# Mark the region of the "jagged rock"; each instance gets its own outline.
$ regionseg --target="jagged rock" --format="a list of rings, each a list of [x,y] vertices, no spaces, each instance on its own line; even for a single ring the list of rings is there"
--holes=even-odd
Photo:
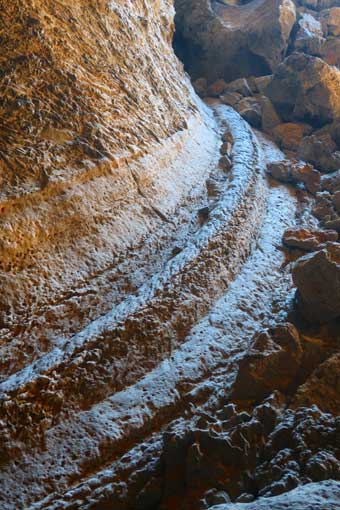
[[[272,78],[272,75],[268,75],[264,76],[254,77],[253,81],[256,89],[255,92],[257,92],[263,95],[265,94],[265,90]]]
[[[302,161],[294,161],[284,160],[282,161],[274,162],[268,165],[267,172],[273,177],[278,180],[286,183],[303,184],[310,193],[316,193],[320,186],[320,173],[312,167],[313,166]]]
[[[340,412],[340,379],[339,375],[340,365],[340,353],[337,353],[317,367],[312,374],[303,385],[298,388],[297,392],[292,401],[291,405],[293,408],[304,407],[309,407],[315,404],[325,412],[330,412],[337,416]],[[316,481],[324,478],[315,478],[311,476],[312,479]],[[328,477],[332,477],[332,473],[328,473]]]
[[[302,355],[302,350],[298,333],[292,324],[283,324],[272,330],[260,333],[253,341],[245,356],[240,363],[238,373],[231,394],[231,399],[236,400],[254,400],[259,401],[263,399],[274,390],[285,391],[289,390],[299,369]]]
[[[310,125],[302,123],[282,123],[274,127],[272,134],[275,140],[279,147],[283,149],[293,150],[294,151],[299,148],[303,138],[311,133],[312,129]]]
[[[274,106],[284,121],[300,120],[304,122],[309,122],[321,125],[331,122],[340,116],[340,96],[338,92],[340,87],[340,71],[319,58],[301,53],[293,53],[280,64],[266,90],[266,94],[271,100]]]
[[[307,255],[301,258],[296,262],[292,272],[293,280],[297,288],[297,302],[299,310],[308,321],[322,323],[335,319],[340,316],[340,245],[335,243],[328,243],[326,248],[315,253]]]
[[[307,251],[314,251],[318,249],[321,245],[328,241],[333,242],[337,241],[339,236],[336,231],[318,230],[312,230],[304,228],[298,229],[288,229],[284,232],[283,239],[283,243],[287,246],[300,249]]]
[[[252,96],[252,92],[248,82],[246,78],[241,78],[236,80],[235,80],[227,84],[225,90],[231,93],[238,93],[245,97]]]
[[[195,91],[199,96],[203,98],[207,96],[208,85],[207,80],[206,78],[198,78],[197,80],[193,81],[193,83],[192,84]]]
[[[261,106],[257,98],[247,97],[240,100],[235,107],[238,112],[252,127],[257,128],[262,128],[262,115]]]
[[[294,43],[295,50],[304,52],[311,55],[320,55],[321,48],[325,40],[323,36],[323,32],[321,24],[315,17],[308,13],[302,13],[297,23],[298,27]]]
[[[280,124],[281,120],[276,111],[270,100],[266,96],[262,96],[258,98],[261,110],[261,126],[263,131],[269,134],[272,134],[274,128]]]
[[[231,169],[232,165],[232,163],[228,155],[223,155],[219,160],[219,166],[223,171],[227,172]]]
[[[175,0],[176,14],[176,25],[175,46],[177,53],[186,64],[190,75],[195,79],[201,76],[206,76],[212,81],[222,77],[227,81],[248,76],[254,76],[270,74],[282,60],[282,56],[286,51],[291,30],[295,22],[296,14],[294,3],[290,0],[261,0],[255,4],[250,3],[242,6],[232,6],[209,0]]]
[[[283,161],[274,162],[269,164],[267,167],[267,173],[269,173],[273,178],[285,183],[291,182],[291,162],[287,160],[283,160]]]
[[[340,7],[333,7],[332,9],[326,10],[321,13],[321,21],[324,32],[326,36],[333,36],[337,37],[340,36]]]
[[[322,46],[320,51],[320,55],[327,63],[327,64],[336,66],[340,69],[340,38],[330,38],[325,41]]]
[[[218,97],[223,94],[226,89],[227,85],[225,81],[223,79],[219,79],[210,85],[209,86],[207,90],[207,96],[216,97]]]
[[[220,99],[222,103],[230,106],[234,106],[242,99],[242,95],[238,93],[228,92],[227,92],[220,96]]]
[[[306,137],[302,140],[298,154],[300,158],[314,165],[315,167],[324,172],[331,172],[337,170],[340,166],[340,151],[337,150],[337,146],[330,134],[326,133],[319,135],[313,135]]]
[[[321,178],[321,186],[322,190],[327,191],[331,193],[336,193],[334,192],[340,191],[340,169],[335,172],[324,175]]]
[[[307,191],[314,194],[320,189],[321,176],[319,172],[311,165],[302,161],[298,161],[292,163],[291,170],[291,178],[293,182],[298,183],[303,183]]]

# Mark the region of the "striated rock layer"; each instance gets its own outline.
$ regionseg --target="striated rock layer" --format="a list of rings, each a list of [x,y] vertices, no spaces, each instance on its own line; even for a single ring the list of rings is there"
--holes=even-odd
[[[174,55],[171,45],[174,28],[172,1],[155,2],[141,0],[130,2],[83,1],[63,2],[28,0],[0,1],[1,13],[0,33],[2,44],[0,63],[0,177],[1,181],[0,228],[0,263],[2,290],[0,299],[1,355],[1,372],[12,371],[38,356],[65,335],[67,317],[79,328],[90,314],[97,316],[105,311],[101,304],[91,311],[88,302],[82,311],[77,304],[83,296],[97,293],[98,278],[106,271],[116,265],[151,231],[164,224],[200,180],[210,161],[210,153],[216,142],[212,131],[199,116],[181,65]],[[47,329],[63,315],[65,320],[53,341]],[[12,341],[17,349],[17,356],[7,355]],[[207,140],[204,155],[200,144],[203,137]],[[23,331],[31,331],[25,341],[20,336]],[[79,297],[72,303],[64,304],[73,297]],[[116,279],[111,274],[111,287]],[[51,307],[59,307],[56,314]]]

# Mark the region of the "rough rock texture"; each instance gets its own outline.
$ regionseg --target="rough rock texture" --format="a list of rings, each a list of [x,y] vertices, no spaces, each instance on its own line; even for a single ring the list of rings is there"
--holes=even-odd
[[[292,273],[294,282],[298,290],[297,299],[299,307],[304,316],[311,321],[325,322],[336,318],[340,316],[340,245],[336,243],[329,243],[326,248],[313,254],[307,255],[299,259],[295,265]]]
[[[321,59],[301,53],[294,53],[286,59],[279,66],[276,71],[272,80],[266,89],[266,93],[284,120],[289,121],[294,119],[319,125],[331,122],[336,118],[340,116],[340,97],[339,93],[340,83],[340,71],[334,67],[329,65]]]
[[[226,5],[220,2],[207,0],[175,0],[177,33],[176,46],[177,52],[186,63],[187,70],[194,79],[205,75],[211,81],[222,77],[227,81],[231,81],[237,78],[253,75],[257,76],[267,74],[276,69],[283,57],[287,48],[289,36],[295,21],[296,16],[294,3],[290,0],[263,0],[236,6]]]
[[[303,228],[299,229],[289,229],[285,231],[283,238],[283,242],[286,246],[294,248],[298,248],[307,251],[313,251],[317,249],[322,245],[328,241],[333,242],[338,240],[338,234],[336,231],[328,230],[314,230]]]
[[[282,495],[269,498],[263,498],[251,503],[242,503],[222,505],[211,507],[210,510],[299,510],[337,510],[340,506],[340,482],[327,481],[326,482],[312,483],[302,487],[297,487],[287,494]]]
[[[181,65],[174,56],[171,44],[174,28],[172,3],[165,0],[156,4],[139,0],[127,8],[124,2],[97,2],[92,5],[80,0],[62,3],[14,0],[4,4],[1,15],[1,35],[0,78],[1,82],[0,127],[1,226],[0,245],[2,289],[0,301],[0,323],[6,346],[22,328],[38,327],[43,330],[41,315],[50,304],[59,302],[61,316],[64,312],[64,302],[72,296],[71,288],[83,286],[89,281],[125,258],[130,249],[175,210],[195,181],[206,168],[207,160],[201,165],[193,162],[189,171],[183,172],[183,161],[189,159],[197,149],[195,139],[206,132],[208,145],[213,141],[195,111]],[[49,349],[48,330],[39,351]],[[182,180],[183,186],[174,191],[173,183]],[[76,302],[65,306],[78,308]],[[81,313],[74,312],[76,322]],[[6,363],[6,355],[2,354],[2,362]]]

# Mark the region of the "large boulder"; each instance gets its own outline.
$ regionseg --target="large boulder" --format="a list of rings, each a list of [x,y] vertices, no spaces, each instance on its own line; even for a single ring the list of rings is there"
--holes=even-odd
[[[338,318],[340,315],[340,245],[337,243],[327,243],[327,247],[320,251],[305,256],[299,259],[294,266],[292,274],[294,283],[297,288],[297,301],[298,307],[302,314],[308,321],[322,323]]]
[[[266,93],[276,108],[278,112],[285,121],[299,120],[320,126],[330,122],[340,117],[340,72],[337,68],[330,66],[320,58],[301,53],[293,53],[280,64],[266,90]]]
[[[231,394],[231,399],[236,400],[253,400],[260,401],[266,397],[274,390],[278,390],[284,392],[290,389],[293,384],[301,363],[302,351],[298,332],[292,324],[287,323],[280,325],[273,329],[262,332],[256,336],[246,354],[240,363],[239,370]]]
[[[226,5],[221,2],[210,0],[175,0],[176,20],[175,48],[181,59],[185,62],[187,70],[194,79],[205,76],[212,82],[220,77],[228,81],[247,76],[257,76],[269,74],[276,69],[286,52],[291,31],[296,19],[296,12],[294,3],[290,0],[261,0],[243,5]]]
[[[319,135],[315,134],[304,138],[301,142],[298,152],[298,156],[302,159],[310,163],[323,172],[333,172],[340,168],[340,151],[337,150],[337,146],[330,134],[325,132]]]
[[[321,47],[325,40],[323,36],[323,32],[321,24],[315,17],[307,13],[303,13],[297,23],[297,30],[295,39],[294,43],[294,47],[297,51],[301,51],[313,55],[320,55]]]

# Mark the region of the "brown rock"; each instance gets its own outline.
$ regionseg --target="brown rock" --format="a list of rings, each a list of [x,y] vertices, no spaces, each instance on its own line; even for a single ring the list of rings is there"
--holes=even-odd
[[[282,60],[282,56],[286,51],[290,34],[296,18],[296,11],[294,3],[290,0],[261,0],[255,3],[249,3],[241,5],[226,5],[221,2],[212,2],[208,0],[176,0],[175,4],[176,12],[176,26],[175,47],[179,56],[185,61],[190,75],[195,78],[206,76],[213,80],[220,78],[230,81],[247,76],[254,76],[270,74]]]
[[[333,7],[333,8],[326,10],[321,13],[321,21],[325,35],[328,36],[336,36],[334,37],[340,36],[340,7]]]
[[[303,228],[298,229],[288,229],[284,232],[283,239],[283,243],[287,246],[294,248],[298,248],[307,251],[313,251],[319,248],[320,244],[322,244],[329,241],[333,242],[338,240],[338,234],[336,231],[328,230],[323,231],[321,230],[314,230]]]
[[[252,96],[252,92],[250,86],[246,78],[241,78],[231,82],[226,85],[226,91],[233,93],[238,93],[245,97]]]
[[[280,64],[275,73],[272,80],[266,89],[266,93],[283,119],[287,121],[298,120],[314,122],[319,125],[328,123],[340,116],[340,97],[339,93],[340,85],[340,71],[334,67],[330,66],[325,62],[319,58],[301,53],[293,53]]]
[[[298,332],[292,324],[287,323],[278,326],[271,330],[265,331],[256,336],[245,356],[240,363],[238,373],[231,394],[231,399],[236,400],[254,400],[258,401],[262,400],[274,390],[284,391],[288,391],[294,382],[295,377],[299,369],[302,356],[302,350]]]
[[[195,91],[201,98],[206,97],[208,88],[207,79],[205,78],[200,78],[196,80],[192,82],[192,84]]]
[[[320,188],[321,175],[313,166],[303,161],[297,161],[292,165],[291,170],[291,177],[293,182],[300,183],[304,183],[306,190],[313,194],[317,192]]]
[[[340,168],[340,151],[337,150],[337,146],[329,133],[323,133],[319,135],[316,134],[303,138],[298,151],[298,156],[302,159],[314,165],[315,167],[324,172],[332,172]]]
[[[323,32],[321,24],[315,17],[308,13],[302,13],[298,22],[298,30],[295,39],[294,44],[294,48],[299,51],[307,53],[311,55],[320,55],[321,47],[325,40],[323,36]]]
[[[207,90],[207,95],[213,97],[218,97],[223,94],[223,93],[226,89],[226,83],[223,79],[219,79],[210,85],[209,86]]]
[[[291,123],[282,123],[276,126],[273,130],[273,135],[275,140],[279,146],[283,149],[293,150],[293,151],[297,150],[300,145],[303,138],[307,135],[311,133],[312,129],[308,124],[300,123]]]
[[[220,98],[221,102],[225,104],[230,106],[234,106],[242,99],[242,95],[238,93],[234,92],[225,92]]]
[[[339,415],[340,411],[340,353],[337,353],[324,362],[319,366],[315,370],[307,380],[298,390],[291,404],[292,408],[305,407],[316,405],[325,412],[330,412]]]
[[[327,64],[337,66],[339,69],[340,65],[340,38],[330,38],[325,41],[321,47],[320,54],[323,60],[327,61]]]
[[[340,316],[340,245],[336,243],[328,243],[326,248],[320,251],[305,256],[299,259],[294,266],[292,274],[294,283],[297,288],[297,301],[298,307],[301,312],[308,321],[322,323],[336,318]]]
[[[219,159],[219,166],[223,171],[227,172],[231,169],[232,165],[232,163],[230,159],[226,154]]]

